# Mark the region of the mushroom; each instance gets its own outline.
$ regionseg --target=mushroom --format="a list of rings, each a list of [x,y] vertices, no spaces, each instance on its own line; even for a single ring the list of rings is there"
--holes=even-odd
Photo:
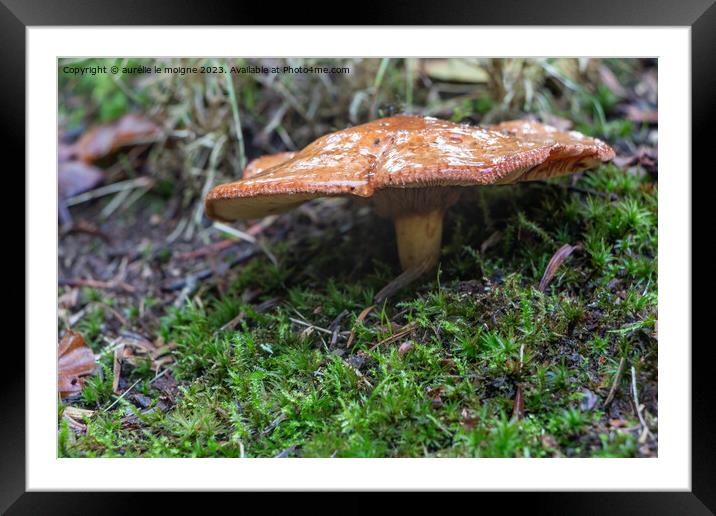
[[[614,157],[614,151],[605,143],[573,131],[563,132],[545,124],[524,120],[510,121],[484,128],[449,122],[429,117],[401,115],[377,120],[322,136],[299,152],[265,156],[251,162],[247,167],[242,180],[214,187],[205,199],[206,215],[221,222],[257,218],[286,211],[312,199],[327,196],[353,196],[372,199],[378,214],[394,222],[400,262],[404,271],[419,269],[424,272],[438,264],[441,244],[443,219],[446,210],[456,202],[465,187],[513,183],[574,173],[593,167]]]

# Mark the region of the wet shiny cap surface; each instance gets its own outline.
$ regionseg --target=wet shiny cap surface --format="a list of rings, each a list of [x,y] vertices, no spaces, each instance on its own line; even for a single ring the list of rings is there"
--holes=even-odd
[[[393,116],[328,134],[319,138],[299,152],[289,152],[257,158],[247,166],[241,181],[215,186],[206,197],[206,212],[209,217],[227,221],[260,217],[289,210],[305,201],[322,196],[351,195],[370,198],[378,190],[448,186],[470,186],[511,183],[568,174],[588,169],[614,157],[613,149],[601,141],[573,131],[564,132],[537,122],[517,120],[486,127],[479,127],[453,123],[429,117],[407,116]]]

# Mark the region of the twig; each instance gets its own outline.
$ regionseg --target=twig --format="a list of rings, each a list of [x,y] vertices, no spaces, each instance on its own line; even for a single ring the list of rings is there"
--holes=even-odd
[[[176,259],[181,261],[190,260],[208,255],[217,253],[240,243],[241,241],[230,239],[224,239],[194,250],[176,255]]]
[[[274,419],[270,425],[262,431],[262,435],[267,435],[277,428],[279,424],[287,419],[287,416],[283,413],[281,413],[278,417]]]
[[[88,287],[102,289],[120,289],[130,293],[135,291],[134,287],[122,281],[102,281],[89,278],[88,279],[77,278],[73,279],[59,279],[59,286],[82,287]]]
[[[64,237],[71,234],[78,233],[89,234],[87,235],[96,236],[108,244],[112,243],[111,237],[93,224],[86,221],[81,220],[76,222],[73,222],[62,230],[60,237]]]
[[[284,458],[288,457],[288,455],[296,450],[298,446],[296,445],[289,446],[291,447],[285,449],[275,456],[275,458]]]
[[[293,318],[289,318],[289,320],[297,324],[326,333],[330,335],[332,335],[333,332],[329,330],[315,325],[308,322],[305,322],[299,319]]]
[[[331,323],[328,328],[332,333],[330,343],[330,347],[333,348],[336,344],[338,339],[340,328],[340,324],[344,317],[349,314],[348,310],[343,310]]]
[[[625,368],[626,362],[626,358],[622,357],[619,364],[612,386],[604,403],[603,406],[605,409],[611,403],[615,395]]]

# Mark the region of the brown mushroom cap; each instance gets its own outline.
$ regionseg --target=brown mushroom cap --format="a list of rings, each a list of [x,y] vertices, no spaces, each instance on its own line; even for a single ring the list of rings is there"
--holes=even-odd
[[[552,127],[535,122],[519,120],[484,128],[458,124],[427,117],[407,116],[393,116],[325,135],[319,138],[298,153],[284,153],[260,158],[249,164],[243,180],[214,187],[206,197],[206,213],[211,218],[227,221],[260,217],[285,211],[313,198],[325,196],[348,195],[371,198],[378,191],[446,186],[469,186],[511,183],[545,178],[577,172],[613,158],[614,152],[604,143],[576,132],[562,132]]]
[[[278,165],[294,157],[298,153],[294,152],[282,152],[274,154],[261,156],[249,162],[243,172],[243,180],[257,175],[268,169]]]

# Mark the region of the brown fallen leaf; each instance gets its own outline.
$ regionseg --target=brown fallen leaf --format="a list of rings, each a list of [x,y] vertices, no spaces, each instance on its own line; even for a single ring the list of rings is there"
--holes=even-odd
[[[572,246],[568,244],[565,244],[553,255],[548,264],[538,287],[541,292],[544,292],[550,281],[551,281],[559,267],[573,251],[581,249],[581,245]]]
[[[157,125],[141,115],[133,114],[127,114],[114,123],[96,126],[87,131],[76,143],[74,147],[75,152],[79,159],[86,163],[91,163],[108,155],[122,147],[154,141],[159,130]]]
[[[94,373],[96,367],[94,355],[90,348],[86,346],[84,339],[79,333],[70,330],[63,336],[58,345],[58,392],[63,399],[81,391],[84,383],[84,376],[89,375]]]

